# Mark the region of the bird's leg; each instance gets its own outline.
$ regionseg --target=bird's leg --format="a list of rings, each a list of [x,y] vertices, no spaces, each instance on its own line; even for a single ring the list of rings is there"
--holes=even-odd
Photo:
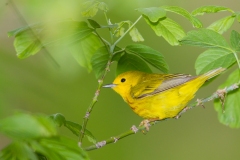
[[[159,118],[155,118],[153,119],[146,119],[141,122],[139,126],[144,126],[147,132],[148,130],[149,132],[149,127],[152,126],[148,123],[160,120]],[[144,134],[144,131],[143,132]]]
[[[224,113],[225,112],[224,107],[224,105],[226,97],[227,92],[226,91],[226,87],[223,89],[221,89],[217,90],[216,94],[219,96],[221,104],[222,104],[222,113]]]

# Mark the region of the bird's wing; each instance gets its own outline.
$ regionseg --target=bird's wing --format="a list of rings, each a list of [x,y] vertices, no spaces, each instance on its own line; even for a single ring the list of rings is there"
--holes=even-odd
[[[170,89],[183,84],[197,77],[195,76],[188,75],[182,74],[169,74],[160,77],[150,78],[143,81],[135,86],[133,86],[131,90],[131,94],[133,98],[142,98],[156,94]]]

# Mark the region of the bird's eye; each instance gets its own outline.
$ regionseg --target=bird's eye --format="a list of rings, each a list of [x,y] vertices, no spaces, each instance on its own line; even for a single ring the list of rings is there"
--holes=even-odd
[[[125,82],[126,80],[127,79],[123,78],[122,77],[121,82]]]

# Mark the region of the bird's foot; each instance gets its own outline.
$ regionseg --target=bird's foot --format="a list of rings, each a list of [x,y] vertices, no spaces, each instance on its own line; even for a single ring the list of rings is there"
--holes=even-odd
[[[156,118],[154,119],[146,119],[141,122],[139,126],[144,126],[146,131],[148,132],[149,130],[150,125],[151,126],[150,122],[158,121],[160,119]],[[141,131],[145,134],[144,130]]]
[[[152,126],[148,123],[151,122],[147,119],[146,119],[142,121],[139,126],[144,126],[147,132],[148,130],[149,132],[149,127]]]

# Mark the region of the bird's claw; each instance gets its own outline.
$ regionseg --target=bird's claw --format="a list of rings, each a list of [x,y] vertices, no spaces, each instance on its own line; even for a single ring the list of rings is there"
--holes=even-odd
[[[147,119],[146,119],[142,121],[139,126],[144,126],[147,132],[148,130],[149,132],[149,127],[152,126],[148,123],[151,122]],[[144,130],[141,131],[145,134]]]

